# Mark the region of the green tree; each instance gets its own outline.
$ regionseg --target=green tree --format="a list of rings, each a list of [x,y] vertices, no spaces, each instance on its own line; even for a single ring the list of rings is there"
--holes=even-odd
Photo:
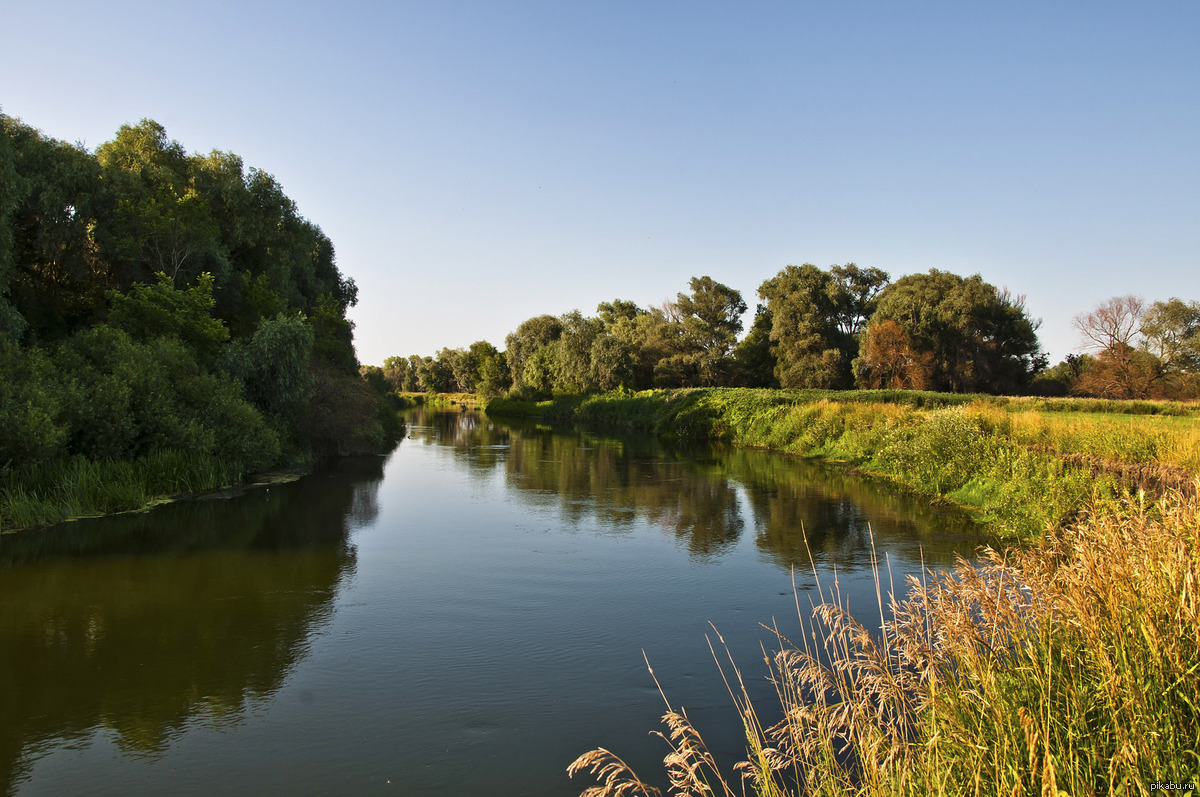
[[[16,167],[12,128],[15,123],[8,117],[0,113],[0,337],[15,341],[21,337],[27,327],[27,323],[22,315],[12,304],[9,297],[15,265],[14,260],[14,215],[27,195],[29,189],[28,182],[19,175]]]
[[[607,331],[622,321],[632,321],[647,312],[632,301],[615,299],[611,302],[601,302],[597,307],[598,316]]]
[[[314,302],[309,312],[308,319],[314,333],[313,354],[348,374],[357,374],[358,366],[353,344],[353,323],[345,317],[345,308],[333,294],[324,294]]]
[[[622,387],[630,387],[633,383],[634,374],[633,365],[633,354],[628,345],[618,337],[608,334],[600,334],[593,342],[590,355],[593,379],[597,388],[604,391],[613,390]]]
[[[222,353],[221,366],[242,381],[247,399],[261,411],[279,416],[294,425],[312,392],[313,380],[310,369],[315,337],[312,327],[298,314],[289,315],[281,313],[276,318],[263,320],[250,338],[234,342]]]
[[[512,381],[504,353],[498,351],[488,343],[491,353],[481,353],[479,363],[479,376],[477,386],[477,393],[486,398],[491,398],[501,395],[511,387]]]
[[[153,284],[135,284],[126,296],[112,290],[107,294],[111,305],[108,318],[109,324],[130,334],[135,340],[146,341],[156,337],[176,337],[190,348],[203,363],[212,364],[229,337],[228,331],[223,322],[213,316],[213,276],[207,273],[199,275],[194,286],[186,289],[176,289],[172,278],[160,272]]]
[[[774,345],[777,381],[783,388],[829,388],[846,387],[850,377],[850,358],[854,345],[853,338],[838,325],[843,310],[833,275],[809,263],[799,266],[789,265],[760,286],[757,293],[765,301],[772,323],[769,339]]]
[[[1095,362],[1095,357],[1089,354],[1068,353],[1063,361],[1037,374],[1030,384],[1030,391],[1033,395],[1048,396],[1064,396],[1079,392],[1078,386],[1083,375]]]
[[[779,387],[776,371],[777,364],[774,345],[770,337],[773,324],[773,315],[766,305],[759,303],[756,308],[755,317],[748,334],[738,344],[733,354],[737,385],[747,387],[775,388]]]
[[[237,155],[215,151],[207,155],[190,155],[156,122],[144,119],[139,125],[122,127],[115,139],[100,146],[96,156],[112,199],[112,210],[97,227],[99,247],[111,265],[117,288],[125,288],[157,271],[186,282],[202,271],[214,274],[220,302],[218,313],[238,335],[251,334],[257,322],[291,306],[315,319],[325,313],[329,303],[344,322],[346,310],[356,302],[357,286],[338,272],[333,245],[318,226],[302,218],[274,177],[258,169],[246,170]],[[337,355],[322,354],[350,371],[350,363]]]
[[[467,348],[465,355],[470,367],[471,390],[466,392],[473,392],[490,397],[498,395],[505,389],[503,384],[505,368],[502,355],[494,346],[486,341],[481,340],[473,343]]]
[[[418,385],[421,391],[429,393],[445,393],[450,391],[453,375],[447,363],[429,356],[417,360],[416,369]]]
[[[421,383],[420,374],[423,361],[422,357],[414,354],[407,358],[409,366],[408,370],[405,376],[404,387],[405,392],[421,392],[425,390]]]
[[[903,332],[905,345],[916,363],[928,363],[928,388],[942,391],[1008,393],[1022,390],[1045,364],[1045,357],[1040,351],[1036,330],[1040,323],[1029,318],[1025,311],[1024,298],[999,290],[976,275],[967,278],[933,269],[926,273],[905,276],[886,288],[879,297],[878,306],[868,325],[868,334],[872,334],[870,327],[889,321],[895,322]],[[861,358],[855,365],[861,383],[869,371]]]
[[[81,331],[62,343],[54,359],[63,398],[63,419],[70,432],[67,454],[82,454],[91,459],[136,457],[168,449],[181,449],[241,462],[246,468],[257,469],[274,464],[279,454],[279,438],[266,426],[260,413],[242,399],[242,384],[230,378],[223,378],[202,368],[189,348],[177,338],[159,336],[143,342],[135,340],[124,331],[104,324]]]
[[[738,291],[714,280],[708,276],[690,279],[691,294],[678,294],[676,302],[690,350],[683,355],[695,357],[695,368],[700,385],[728,385],[732,372],[729,357],[737,343],[737,335],[744,329],[740,318],[746,310],[746,304]]]
[[[556,393],[577,394],[592,392],[599,388],[592,360],[593,347],[597,339],[604,331],[604,324],[599,318],[586,318],[576,310],[561,316],[562,333],[556,342],[557,350],[554,360],[553,389]]]
[[[379,366],[367,365],[361,365],[359,371],[360,375],[374,393],[382,397],[386,397],[392,390],[385,377],[383,369]]]
[[[597,308],[598,318],[604,326],[603,334],[593,343],[593,367],[597,383],[602,389],[623,386],[639,390],[655,385],[655,365],[676,351],[682,338],[683,329],[674,310],[674,318],[668,319],[665,312],[658,307],[647,311],[631,301],[616,299],[611,302],[600,303]]]
[[[370,454],[385,450],[400,427],[394,423],[395,415],[358,374],[350,374],[322,359],[315,359],[312,365],[313,391],[305,406],[301,424],[304,442],[319,457],[327,457]],[[391,420],[391,432],[384,424]]]
[[[526,358],[519,385],[514,384],[524,395],[540,398],[551,396],[554,390],[555,378],[558,366],[559,349],[556,340],[539,347]]]
[[[474,382],[474,370],[473,365],[466,351],[462,349],[455,349],[443,348],[436,353],[435,359],[446,371],[450,375],[449,384],[446,392],[473,392]]]
[[[53,363],[42,350],[35,348],[24,349],[4,337],[0,336],[0,413],[0,472],[14,465],[36,464],[62,456],[65,452],[70,431],[62,417],[62,393]]]
[[[758,293],[765,301],[771,320],[770,340],[774,347],[778,383],[785,388],[846,388],[852,383],[852,362],[858,353],[859,339],[866,322],[874,310],[878,295],[888,281],[888,275],[877,268],[863,269],[851,263],[824,271],[811,264],[788,266],[760,286]]]
[[[123,125],[113,140],[103,144],[97,149],[96,158],[114,195],[115,205],[102,230],[102,242],[122,273],[121,284],[163,272],[172,280],[188,282],[204,269],[224,275],[228,270],[221,245],[219,225],[211,218],[206,197],[197,190],[192,181],[192,165],[183,147],[176,141],[169,139],[163,125],[145,118],[137,126]]]
[[[889,274],[877,268],[861,268],[852,262],[841,266],[831,266],[829,272],[834,281],[832,287],[837,327],[845,335],[856,337],[862,333],[869,319],[876,309],[877,299],[889,282]]]
[[[415,379],[415,375],[410,377],[410,364],[406,358],[394,356],[385,359],[382,371],[383,378],[391,391],[409,391],[410,378]],[[415,391],[415,381],[412,387]]]
[[[1149,308],[1141,322],[1140,330],[1144,340],[1144,348],[1159,359],[1168,371],[1176,373],[1189,373],[1200,370],[1200,301],[1185,302],[1176,297],[1166,301],[1157,301]]]
[[[644,389],[652,387],[675,387],[694,386],[698,383],[695,353],[684,336],[684,328],[674,303],[667,302],[661,307],[651,308],[647,313],[637,316],[623,331],[619,338],[627,341],[633,353],[633,362],[635,389]]]
[[[550,343],[558,340],[564,330],[561,320],[551,315],[541,315],[526,320],[519,325],[515,331],[506,336],[506,358],[512,374],[514,389],[519,390],[526,385],[526,364],[535,352]]]
[[[277,430],[287,433],[290,445],[302,447],[306,438],[326,450],[313,431],[325,427],[320,413],[339,412],[337,397],[349,402],[338,423],[364,426],[349,436],[368,439],[391,422],[358,372],[347,309],[356,302],[357,287],[337,270],[333,245],[317,226],[302,218],[274,178],[229,153],[190,155],[151,119],[122,129],[94,153],[44,137],[38,131],[0,113],[0,336],[5,382],[0,398],[0,468],[57,456],[132,457],[169,447],[237,459],[249,468],[274,464],[280,452]],[[370,405],[366,415],[348,410]]]
[[[82,148],[43,137],[40,132],[0,114],[0,172],[7,172],[0,181],[0,307],[10,334],[28,330],[34,338],[61,339],[82,324],[94,321],[93,315],[103,304],[103,290],[108,282],[107,266],[97,254],[93,231],[109,200],[95,159]]]

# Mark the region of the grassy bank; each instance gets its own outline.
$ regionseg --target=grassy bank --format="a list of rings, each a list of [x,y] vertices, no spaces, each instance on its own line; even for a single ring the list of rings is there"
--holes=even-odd
[[[0,474],[0,530],[8,531],[47,525],[74,518],[138,510],[177,496],[199,493],[240,483],[246,478],[241,466],[206,455],[166,450],[134,460],[92,461],[79,457],[31,468],[9,469]]]
[[[1193,475],[1200,470],[1200,420],[1191,406],[1169,403],[1016,399],[903,391],[797,391],[695,389],[561,398],[538,403],[497,400],[488,404],[488,414],[534,416],[553,422],[575,422],[640,429],[668,437],[708,439],[840,462],[902,485],[923,496],[950,501],[978,512],[999,538],[1030,539],[1059,526],[1094,502],[1114,500],[1127,490],[1190,489]]]
[[[486,403],[476,395],[468,393],[439,393],[435,394],[415,392],[395,392],[390,395],[389,400],[396,410],[409,409],[422,406],[444,409],[449,408],[477,408]]]

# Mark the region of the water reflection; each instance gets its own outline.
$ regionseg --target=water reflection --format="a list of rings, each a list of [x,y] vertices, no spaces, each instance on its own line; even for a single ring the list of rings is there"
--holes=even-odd
[[[678,538],[694,558],[718,557],[731,549],[750,524],[756,545],[771,562],[785,569],[808,568],[810,552],[817,565],[853,569],[869,566],[873,535],[876,549],[933,565],[952,564],[957,551],[969,550],[981,537],[979,526],[963,513],[936,507],[907,495],[894,486],[857,475],[847,469],[756,450],[702,445],[674,445],[642,435],[599,434],[575,429],[552,428],[529,422],[494,422],[476,413],[417,411],[409,418],[410,437],[419,443],[452,446],[477,472],[501,469],[519,497],[536,504],[554,503],[572,523],[587,519],[615,533],[641,522],[652,522]]]
[[[787,570],[808,561],[801,526],[823,571],[862,569],[873,531],[878,549],[905,558],[896,574],[915,571],[923,547],[928,562],[971,547],[971,525],[840,470],[756,451],[665,444],[655,439],[496,423],[478,414],[424,412],[410,417],[409,436],[389,464],[384,488],[380,460],[344,463],[341,470],[229,499],[180,504],[149,513],[0,538],[0,792],[203,793],[219,780],[238,793],[579,794],[562,769],[579,752],[601,743],[626,751],[640,771],[656,770],[662,754],[645,736],[661,714],[661,703],[641,665],[645,649],[675,700],[693,710],[719,755],[734,755],[744,743],[702,638],[712,620],[741,662],[756,661],[764,633],[757,622],[793,613]],[[860,572],[841,578],[840,587],[864,606],[874,600],[870,575]],[[768,698],[774,687],[760,678],[748,687]]]
[[[188,724],[225,725],[241,721],[248,708],[270,698],[305,653],[309,640],[330,618],[334,596],[355,570],[356,556],[348,532],[377,515],[376,493],[382,476],[382,459],[352,460],[302,481],[249,492],[235,500],[212,499],[168,505],[148,513],[70,523],[50,530],[0,536],[0,791],[11,793],[41,753],[101,731],[111,736],[125,755],[157,757]]]

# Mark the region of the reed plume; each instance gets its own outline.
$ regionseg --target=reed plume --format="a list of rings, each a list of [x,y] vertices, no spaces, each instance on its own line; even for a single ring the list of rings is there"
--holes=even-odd
[[[1150,504],[1139,494],[1121,502],[1095,501],[1074,524],[1048,534],[1039,544],[1002,553],[986,548],[975,562],[960,560],[954,570],[909,579],[906,597],[884,596],[881,563],[875,562],[880,624],[872,630],[848,613],[836,586],[826,593],[814,568],[822,601],[798,612],[800,632],[793,640],[775,625],[767,627],[777,641],[774,653],[763,652],[779,703],[769,710],[782,718],[765,727],[731,658],[723,664],[710,641],[746,735],[746,757],[733,769],[756,795],[1051,795],[1148,794],[1156,781],[1195,782],[1200,779],[1200,517],[1195,484]],[[668,706],[665,763],[673,795],[734,794],[684,712]],[[587,791],[596,797],[623,792]]]

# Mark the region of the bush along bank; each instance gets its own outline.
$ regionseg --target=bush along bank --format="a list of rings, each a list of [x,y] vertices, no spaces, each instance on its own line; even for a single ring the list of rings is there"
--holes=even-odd
[[[1191,478],[1200,465],[1200,422],[1185,415],[1189,408],[1172,406],[1155,415],[1139,405],[1136,423],[1156,426],[1122,426],[1112,420],[1128,409],[1115,402],[1090,402],[1087,408],[1043,407],[1044,402],[911,391],[791,391],[740,389],[695,389],[564,397],[544,402],[491,401],[485,411],[496,416],[536,416],[548,422],[570,422],[641,429],[664,437],[706,439],[843,463],[873,476],[885,478],[929,498],[946,500],[974,511],[1000,539],[1032,539],[1070,519],[1085,508],[1139,489],[1191,488]]]

